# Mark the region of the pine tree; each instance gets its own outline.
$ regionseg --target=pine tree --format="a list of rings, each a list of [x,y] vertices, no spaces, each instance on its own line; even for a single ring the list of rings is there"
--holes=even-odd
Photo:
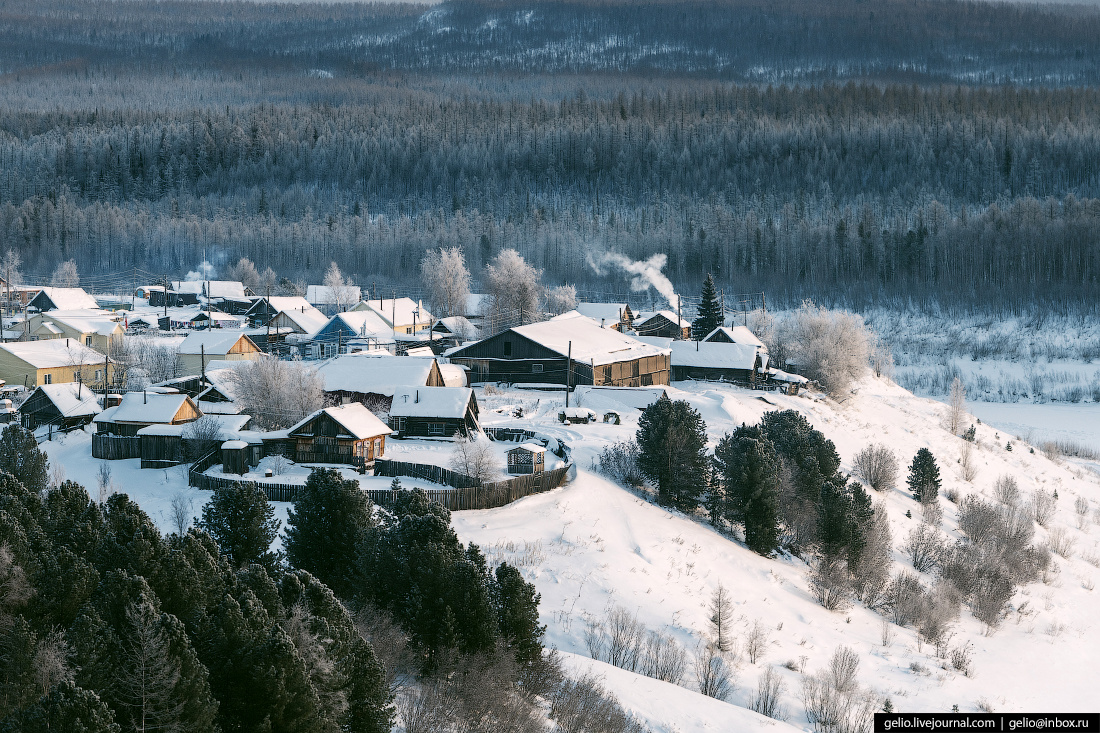
[[[642,411],[636,437],[640,453],[637,465],[645,477],[657,484],[659,502],[688,513],[697,508],[707,482],[708,468],[705,450],[706,442],[705,424],[698,412],[685,401],[672,402],[665,395]]]
[[[921,448],[916,453],[911,465],[907,481],[914,498],[919,502],[935,499],[938,495],[941,484],[938,466],[933,455],[929,449]]]
[[[328,586],[340,597],[349,597],[354,590],[352,579],[356,565],[356,549],[365,532],[372,526],[372,512],[370,502],[355,480],[344,480],[335,469],[315,469],[310,475],[288,515],[285,544],[288,562],[294,567],[308,571]]]
[[[751,550],[768,556],[777,548],[779,533],[779,460],[771,443],[764,436],[759,427],[742,425],[731,434],[724,436],[715,450],[715,461],[728,498],[727,520],[744,524],[746,543]]]
[[[543,648],[542,640],[546,627],[539,624],[538,606],[541,598],[532,584],[525,581],[517,569],[503,562],[496,570],[491,586],[491,595],[497,615],[497,622],[501,638],[511,648],[519,664],[528,664],[541,658]]]
[[[700,304],[697,316],[692,324],[692,335],[695,340],[700,341],[714,330],[724,324],[724,316],[712,276],[708,273],[702,287]]]
[[[0,730],[4,733],[56,733],[61,730],[76,733],[121,733],[122,729],[115,723],[113,711],[93,692],[79,687],[70,681],[63,681],[33,705],[0,724]]]
[[[216,488],[210,501],[203,507],[202,516],[197,526],[211,535],[235,566],[239,567],[254,563],[260,563],[270,567],[277,561],[270,548],[278,534],[280,523],[275,517],[274,507],[268,502],[262,489],[257,484],[233,483]]]
[[[31,432],[23,428],[17,423],[10,423],[0,435],[0,471],[11,474],[29,491],[35,493],[43,492],[47,488],[49,463],[45,453],[39,449],[37,441]]]
[[[714,632],[714,645],[719,651],[727,652],[731,649],[733,633],[732,627],[733,621],[733,610],[730,592],[720,582],[712,595],[709,607],[709,615],[708,619]]]

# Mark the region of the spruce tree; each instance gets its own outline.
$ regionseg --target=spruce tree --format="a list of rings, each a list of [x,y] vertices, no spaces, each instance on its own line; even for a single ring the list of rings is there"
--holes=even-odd
[[[236,567],[240,567],[253,563],[258,563],[272,567],[278,558],[269,550],[277,535],[281,524],[276,518],[273,506],[268,502],[262,489],[256,484],[233,483],[216,488],[210,501],[203,507],[202,516],[197,526],[211,535]]]
[[[914,497],[918,502],[935,499],[938,495],[941,484],[938,466],[933,455],[929,449],[921,448],[916,453],[911,465],[907,482]]]
[[[113,712],[95,693],[77,686],[72,681],[63,681],[34,704],[0,723],[0,730],[4,733],[55,733],[62,731],[77,733],[123,733],[115,721]]]
[[[533,585],[525,581],[517,569],[503,562],[496,570],[491,586],[491,592],[501,638],[511,649],[519,664],[529,664],[541,658],[543,648],[542,639],[546,629],[545,625],[539,625],[538,607],[541,597],[535,590]]]
[[[288,514],[285,544],[288,562],[294,567],[308,571],[328,586],[340,597],[349,597],[354,591],[353,577],[356,565],[356,549],[365,533],[372,525],[371,503],[355,480],[344,480],[335,469],[315,469],[308,478]]]
[[[724,314],[718,296],[712,276],[708,273],[702,287],[700,304],[697,315],[692,324],[692,335],[694,340],[700,341],[714,330],[724,324]]]
[[[45,453],[39,449],[37,441],[31,432],[23,428],[17,423],[10,423],[0,434],[0,471],[13,475],[29,492],[38,493],[44,491],[48,484],[48,469],[49,463]]]
[[[708,479],[708,464],[705,450],[706,442],[705,424],[698,412],[685,401],[671,401],[665,395],[642,411],[636,437],[639,448],[638,466],[645,477],[657,485],[659,502],[688,513],[698,507]]]
[[[746,543],[749,548],[762,555],[769,555],[777,548],[779,533],[779,461],[773,446],[764,436],[759,427],[742,425],[731,434],[724,436],[715,450],[715,460],[728,499],[727,520],[744,524]]]

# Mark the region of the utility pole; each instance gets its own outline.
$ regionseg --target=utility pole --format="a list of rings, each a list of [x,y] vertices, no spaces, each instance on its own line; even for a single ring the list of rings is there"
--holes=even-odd
[[[206,385],[205,368],[205,349],[204,344],[200,344],[200,353],[201,375],[201,383]]]
[[[566,408],[569,408],[570,404],[570,389],[572,378],[572,376],[571,339],[568,343],[567,360],[567,364],[565,404]],[[594,377],[593,382],[595,381]]]

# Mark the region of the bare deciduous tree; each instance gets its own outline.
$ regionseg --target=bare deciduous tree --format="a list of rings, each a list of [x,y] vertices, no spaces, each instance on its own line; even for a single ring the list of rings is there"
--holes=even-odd
[[[966,392],[965,387],[959,378],[955,377],[951,384],[946,421],[946,427],[954,436],[959,434],[967,417],[965,400]]]
[[[785,685],[779,673],[772,667],[768,667],[759,678],[757,688],[752,698],[751,706],[754,711],[762,715],[779,720],[785,719],[786,713],[781,701],[782,695],[785,689]]]
[[[674,684],[679,684],[683,677],[686,663],[686,652],[671,636],[660,632],[651,631],[647,633],[641,666],[641,672],[649,677]]]
[[[187,532],[191,525],[194,518],[194,510],[193,501],[181,492],[177,492],[172,498],[171,502],[170,515],[173,527],[178,535],[182,536]]]
[[[214,415],[203,415],[198,419],[186,424],[181,432],[181,436],[187,458],[198,459],[221,444],[223,435],[222,424]]]
[[[246,258],[241,258],[237,263],[229,268],[226,272],[226,277],[232,281],[239,281],[247,288],[254,292],[258,292],[260,276],[254,263],[250,260]]]
[[[430,301],[438,316],[443,317],[467,315],[465,311],[470,288],[470,275],[461,249],[454,247],[449,249],[442,248],[428,252],[421,261],[421,273],[423,284],[430,294]]]
[[[227,379],[234,386],[237,403],[245,414],[251,415],[259,428],[269,430],[276,430],[288,427],[322,407],[324,398],[323,377],[314,369],[299,361],[282,360],[270,355],[264,355],[256,359],[241,363],[228,373]]]
[[[744,642],[744,647],[745,653],[748,657],[751,664],[756,664],[758,660],[762,660],[766,652],[769,641],[769,630],[759,620],[755,620]]]
[[[712,593],[709,609],[709,619],[714,636],[714,644],[720,652],[729,652],[733,643],[731,624],[733,620],[732,600],[729,591],[720,582]]]
[[[80,279],[75,260],[71,259],[58,264],[51,277],[51,285],[55,287],[74,288],[79,285]]]
[[[881,506],[876,506],[873,517],[864,535],[864,547],[853,570],[853,587],[858,597],[869,606],[876,605],[888,582],[892,560],[892,535],[885,509]]]
[[[720,700],[725,700],[736,686],[733,671],[715,645],[706,644],[697,649],[693,665],[697,684],[701,694]]]
[[[960,452],[959,462],[963,479],[968,482],[973,482],[977,475],[977,467],[974,461],[973,454],[974,443],[964,440]]]
[[[354,291],[351,285],[345,278],[337,264],[333,261],[327,270],[322,284],[328,289],[334,305],[339,312],[343,312],[353,305]]]
[[[460,433],[454,433],[454,447],[451,457],[451,466],[454,471],[471,477],[483,483],[491,482],[499,476],[501,464],[489,440],[476,433],[467,436]]]
[[[857,453],[853,460],[853,469],[855,474],[861,481],[877,491],[882,491],[892,488],[896,485],[899,468],[899,464],[896,454],[886,446],[882,444],[875,444],[867,447]]]

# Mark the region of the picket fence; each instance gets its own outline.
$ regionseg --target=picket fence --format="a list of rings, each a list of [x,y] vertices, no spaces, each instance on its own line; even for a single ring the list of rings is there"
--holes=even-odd
[[[110,460],[119,460],[137,458],[141,458],[141,438],[137,436],[123,436],[100,433],[92,433],[91,453],[94,458]]]

